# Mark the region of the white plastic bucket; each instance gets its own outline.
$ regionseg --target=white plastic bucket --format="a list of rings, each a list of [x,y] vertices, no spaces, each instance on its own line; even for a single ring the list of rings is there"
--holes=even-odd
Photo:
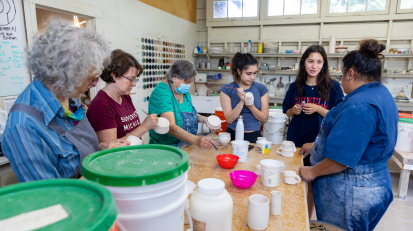
[[[184,215],[183,217],[185,202],[188,196],[188,192],[185,184],[188,177],[187,170],[185,173],[173,179],[163,182],[151,185],[135,187],[121,187],[105,186],[110,191],[111,191],[119,210],[118,218],[127,231],[142,230],[161,231],[165,230],[176,231],[182,231],[184,223]]]
[[[413,152],[413,124],[399,122],[398,125],[398,134],[396,146],[395,148],[404,151],[409,152]]]
[[[269,159],[265,159],[260,161],[261,167],[261,182],[264,186],[269,187],[277,187],[279,184],[280,174],[284,172],[285,168],[285,164],[282,162],[275,160]]]
[[[244,140],[233,140],[235,141],[231,141],[232,146],[232,150],[233,154],[239,157],[238,163],[239,162],[245,162],[247,159],[248,154],[248,150],[249,142]]]
[[[286,115],[282,113],[277,113],[275,114],[270,116],[267,122],[263,126],[263,136],[268,140],[272,142],[272,144],[281,144],[285,132],[286,120]],[[273,110],[281,110],[279,109],[270,109]],[[272,112],[270,113],[274,113],[276,112]]]

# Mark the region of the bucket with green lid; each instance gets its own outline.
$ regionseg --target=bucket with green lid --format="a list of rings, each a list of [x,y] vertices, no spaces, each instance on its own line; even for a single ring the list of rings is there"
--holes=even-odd
[[[93,231],[108,230],[113,231],[117,230],[116,219],[118,210],[111,193],[104,187],[96,183],[73,179],[54,179],[15,184],[0,189],[0,230],[84,230]]]
[[[85,179],[96,182],[106,186],[112,193],[119,209],[118,219],[127,230],[176,230],[183,231],[183,220],[184,204],[188,196],[187,188],[185,184],[188,178],[187,171],[189,167],[188,154],[181,149],[174,147],[162,145],[141,145],[139,146],[130,146],[100,151],[90,155],[83,160],[81,172]]]
[[[413,152],[413,119],[407,118],[399,118],[398,128],[398,132],[396,145],[395,147],[396,149],[408,152]]]

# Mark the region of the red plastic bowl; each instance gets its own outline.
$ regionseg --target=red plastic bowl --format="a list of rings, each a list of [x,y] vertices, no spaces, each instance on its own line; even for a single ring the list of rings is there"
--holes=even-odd
[[[223,168],[230,169],[232,168],[238,163],[239,157],[235,155],[231,154],[223,154],[221,155],[217,155],[216,158],[219,165]]]
[[[238,170],[231,172],[230,175],[231,180],[234,185],[239,188],[244,189],[250,188],[255,182],[257,178],[257,175],[254,173],[249,171],[243,170]]]

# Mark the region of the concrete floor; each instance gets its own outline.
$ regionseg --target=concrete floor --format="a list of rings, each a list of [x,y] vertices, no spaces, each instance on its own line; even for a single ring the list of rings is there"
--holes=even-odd
[[[413,175],[410,176],[409,183],[408,193],[406,199],[407,200],[402,200],[398,199],[398,188],[400,173],[391,173],[392,183],[393,189],[394,199],[390,206],[383,217],[380,221],[375,230],[378,231],[388,231],[392,230],[403,231],[409,231],[413,230]]]

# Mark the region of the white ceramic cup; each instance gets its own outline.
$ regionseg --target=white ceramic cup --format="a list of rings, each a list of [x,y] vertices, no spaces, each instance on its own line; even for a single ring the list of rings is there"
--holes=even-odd
[[[157,126],[153,129],[156,133],[161,134],[165,134],[169,132],[169,124],[170,126],[169,120],[163,117],[159,117],[158,120]]]
[[[289,184],[296,184],[300,182],[301,182],[301,177],[297,175],[298,174],[294,171],[288,170],[289,171],[284,171],[284,183]]]
[[[245,95],[245,104],[249,106],[250,105],[254,104],[254,97],[252,93],[251,92],[247,92]]]
[[[226,145],[231,141],[231,137],[230,133],[224,132],[220,133],[218,135],[218,140],[222,145]]]
[[[281,147],[277,150],[277,154],[278,153],[285,157],[293,157],[296,150],[295,144],[291,141],[284,141],[281,143]]]
[[[251,230],[264,230],[267,228],[269,220],[269,210],[270,212],[269,203],[269,199],[265,196],[259,194],[255,194],[250,196],[248,200],[247,219],[247,224]]]
[[[139,145],[143,144],[142,143],[142,140],[135,136],[131,135],[129,135],[126,140],[131,142],[130,146]]]
[[[209,128],[215,130],[220,128],[221,126],[221,122],[222,122],[220,118],[218,116],[212,115],[210,116],[209,116],[207,120],[207,124]]]
[[[281,192],[277,191],[272,191],[271,194],[271,214],[276,215],[281,215]]]
[[[265,159],[260,161],[261,167],[261,182],[264,186],[271,187],[277,187],[279,184],[280,174],[284,172],[285,168],[285,164],[282,162],[276,160],[270,159]]]
[[[261,164],[257,164],[255,167],[254,172],[257,176],[261,176],[261,172],[262,172],[261,168]]]

